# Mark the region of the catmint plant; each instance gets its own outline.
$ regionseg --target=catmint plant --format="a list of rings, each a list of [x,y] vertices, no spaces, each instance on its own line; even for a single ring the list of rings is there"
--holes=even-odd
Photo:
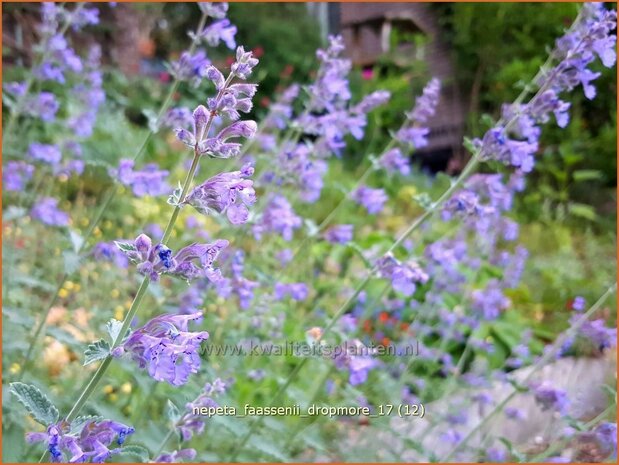
[[[160,242],[154,244],[151,238],[143,233],[132,242],[117,242],[118,249],[137,265],[138,271],[146,276],[123,323],[113,320],[109,324],[111,344],[101,340],[93,344],[86,353],[86,363],[103,360],[98,369],[72,409],[62,421],[71,424],[106,371],[113,358],[129,353],[144,368],[148,363],[148,372],[156,380],[178,385],[186,383],[190,373],[196,373],[200,365],[198,350],[201,342],[209,336],[205,331],[189,332],[188,322],[200,317],[200,313],[188,315],[160,315],[125,337],[150,282],[158,280],[161,274],[179,277],[188,281],[202,276],[215,281],[221,279],[221,274],[212,266],[218,254],[229,243],[223,239],[211,244],[192,244],[173,253],[166,245],[181,209],[186,202],[200,160],[206,158],[228,158],[238,153],[239,139],[253,137],[256,127],[255,123],[247,121],[236,121],[240,116],[239,112],[247,112],[252,107],[244,101],[256,91],[252,85],[234,82],[235,78],[245,81],[259,61],[239,46],[229,75],[221,82],[219,72],[213,68],[208,70],[207,76],[215,85],[217,94],[207,102],[207,106],[199,105],[193,113],[193,132],[178,129],[177,137],[193,149],[193,161],[182,187],[170,197],[170,202],[173,206],[173,212]],[[57,447],[59,434],[56,428],[50,425],[51,430],[48,450],[54,460],[62,459],[62,450]],[[232,122],[216,133],[212,134],[215,115],[226,115]],[[237,201],[234,192],[242,186],[227,186],[226,192],[229,196],[227,209]],[[133,188],[143,175],[124,171],[126,182],[131,183]],[[244,190],[239,196],[249,203],[249,194]],[[73,443],[69,441],[58,447],[73,448]],[[229,214],[234,222],[239,217],[239,212]],[[96,459],[107,458],[110,454],[104,455],[95,455]],[[58,222],[58,214],[52,218],[46,221]],[[119,436],[119,443],[123,442],[126,431]],[[242,172],[246,174],[252,169],[246,166]],[[95,452],[103,454],[103,449]],[[54,416],[58,417],[57,409]]]

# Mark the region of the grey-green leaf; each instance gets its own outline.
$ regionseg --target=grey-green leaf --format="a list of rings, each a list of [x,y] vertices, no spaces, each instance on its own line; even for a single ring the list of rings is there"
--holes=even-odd
[[[122,322],[115,319],[112,319],[106,323],[106,327],[107,331],[110,336],[112,345],[115,342],[119,334],[122,327]]]
[[[98,422],[104,419],[102,416],[94,415],[90,415],[86,416],[79,416],[74,419],[71,423],[70,428],[70,432],[74,434],[79,434],[87,423],[94,422]]]
[[[70,275],[79,269],[80,263],[80,257],[77,253],[73,251],[68,250],[63,252],[64,264],[64,269],[66,273]]]
[[[37,387],[19,382],[10,383],[10,391],[31,415],[33,419],[45,426],[55,423],[58,420],[59,414],[58,410],[48,398]]]
[[[149,453],[147,449],[143,447],[138,445],[133,444],[131,445],[127,445],[122,447],[115,450],[120,454],[138,458],[142,463],[150,461]]]
[[[85,356],[84,366],[94,362],[105,358],[109,355],[110,351],[110,345],[105,340],[101,339],[93,343],[89,344],[84,354]]]
[[[136,252],[136,248],[135,245],[130,243],[116,241],[114,242],[118,249],[122,251],[123,253]]]
[[[169,420],[170,420],[172,424],[176,424],[180,418],[180,412],[177,406],[169,399],[168,398],[167,405],[167,416]]]

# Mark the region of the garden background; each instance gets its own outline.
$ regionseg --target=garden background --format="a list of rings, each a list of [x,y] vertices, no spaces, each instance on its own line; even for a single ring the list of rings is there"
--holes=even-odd
[[[180,387],[156,381],[127,357],[113,361],[82,412],[115,421],[136,429],[109,460],[319,460],[540,460],[561,455],[572,460],[611,461],[614,453],[590,431],[615,419],[616,271],[616,68],[594,63],[596,97],[590,100],[579,87],[569,94],[569,123],[564,129],[551,122],[543,127],[533,169],[504,216],[517,225],[517,246],[504,246],[505,253],[522,257],[517,281],[481,305],[483,317],[471,323],[478,295],[507,280],[509,264],[496,259],[473,231],[465,239],[471,254],[456,265],[458,278],[445,284],[435,277],[417,279],[412,293],[385,286],[384,274],[371,279],[361,292],[354,292],[364,273],[415,219],[423,216],[466,168],[476,138],[482,138],[500,119],[503,104],[514,101],[544,64],[555,43],[577,18],[581,3],[451,3],[406,5],[267,3],[231,3],[223,17],[236,33],[198,42],[186,33],[198,29],[203,11],[195,3],[87,3],[82,24],[62,31],[83,66],[53,78],[54,69],[36,72],[27,91],[33,95],[52,94],[60,106],[46,119],[44,103],[23,101],[9,84],[27,82],[47,49],[40,42],[47,37],[39,3],[3,3],[3,461],[38,461],[45,447],[25,441],[26,432],[43,431],[14,398],[8,383],[36,385],[64,416],[108,352],[84,366],[84,347],[104,337],[108,320],[125,320],[142,279],[113,241],[132,241],[143,231],[157,241],[174,206],[165,201],[188,171],[192,155],[171,130],[188,115],[170,108],[193,110],[215,94],[213,84],[198,70],[200,58],[181,52],[205,48],[210,63],[223,70],[234,64],[234,42],[260,60],[247,82],[259,83],[252,107],[241,117],[258,121],[258,137],[245,142],[240,155],[254,159],[257,200],[245,225],[230,225],[224,214],[201,215],[186,205],[170,235],[172,251],[191,243],[227,239],[230,243],[217,262],[224,276],[232,280],[226,289],[202,279],[196,290],[166,277],[148,287],[133,331],[158,314],[204,312],[192,331],[209,331],[208,346],[298,341],[316,345],[338,309],[348,305],[327,341],[335,345],[352,340],[382,345],[420,343],[424,348],[416,359],[372,357],[358,383],[350,364],[311,358],[302,369],[299,357],[239,357],[201,352],[201,370]],[[360,138],[351,130],[319,169],[320,186],[300,187],[280,172],[284,142],[320,143],[323,134],[299,134],[291,115],[302,114],[307,87],[321,77],[316,50],[327,47],[329,34],[342,33],[352,67],[346,78],[352,103],[375,91],[390,91],[390,101],[369,112]],[[540,403],[500,438],[486,432],[473,442],[468,436],[498,404],[510,425],[499,397],[480,401],[482,387],[494,393],[502,382],[539,401],[538,385],[522,385],[507,376],[534,365],[567,333],[569,341],[545,374],[567,392],[596,398],[596,410],[577,414]],[[259,421],[218,416],[189,427],[191,439],[177,426],[185,420],[185,405],[200,395],[220,405],[324,405],[425,405],[429,420],[408,419],[403,426],[392,419],[263,417]],[[378,168],[380,158],[433,76],[441,79],[440,103],[429,124],[429,143],[406,155],[412,168],[393,172]],[[404,264],[410,255],[426,270],[433,245],[457,236],[464,222],[438,212],[394,252]],[[197,173],[201,181],[222,171],[241,170],[242,161],[204,158]],[[153,163],[144,180],[123,184],[120,162],[142,154],[134,169]],[[290,199],[272,215],[290,222],[271,231],[264,218],[275,193]],[[593,306],[598,333],[576,334],[575,317]],[[83,99],[88,72],[100,73],[97,104]],[[510,174],[512,168],[495,161],[482,164],[478,172]],[[378,199],[355,196],[361,184],[383,190]],[[300,97],[287,107],[285,90],[301,83]],[[50,149],[32,147],[32,142],[61,146],[60,160]],[[542,432],[523,434],[531,425],[548,421]],[[371,443],[379,431],[385,434],[383,451]],[[333,225],[351,225],[349,230],[326,233]],[[100,45],[100,56],[90,54],[94,44]],[[206,24],[223,20],[215,15]]]

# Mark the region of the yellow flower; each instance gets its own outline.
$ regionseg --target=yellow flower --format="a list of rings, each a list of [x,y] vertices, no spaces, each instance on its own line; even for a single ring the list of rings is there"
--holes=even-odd
[[[122,321],[124,318],[124,307],[119,305],[120,306],[115,307],[115,311],[114,316],[116,320]]]

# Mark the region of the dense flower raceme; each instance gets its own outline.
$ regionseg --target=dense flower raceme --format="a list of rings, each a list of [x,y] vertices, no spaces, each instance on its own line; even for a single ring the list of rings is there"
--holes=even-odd
[[[410,261],[402,263],[390,255],[380,258],[378,268],[381,276],[390,279],[394,290],[401,293],[405,296],[411,296],[415,292],[417,285],[426,283],[429,279],[428,275],[415,261]]]
[[[299,301],[305,300],[309,294],[308,286],[304,283],[298,282],[300,283],[276,283],[274,287],[274,298],[277,300],[281,300],[289,297],[294,300]]]
[[[22,161],[9,161],[3,171],[3,188],[8,191],[22,191],[28,182],[32,177],[35,169],[34,166]]]
[[[302,226],[302,220],[294,211],[288,200],[281,195],[273,195],[265,208],[261,218],[254,224],[253,229],[254,236],[256,240],[260,240],[263,234],[267,232],[276,233],[280,234],[284,240],[288,241],[292,240],[294,231]]]
[[[218,240],[211,244],[192,244],[181,249],[175,254],[166,246],[162,244],[153,245],[149,236],[141,234],[132,242],[117,241],[116,245],[130,260],[137,264],[137,268],[140,273],[149,277],[156,282],[162,274],[179,277],[188,281],[200,278],[206,278],[213,282],[221,279],[221,272],[213,266],[219,254],[228,244],[228,240]]]
[[[44,197],[37,200],[32,208],[30,213],[33,219],[35,219],[49,226],[68,226],[70,218],[68,214],[58,208],[58,200],[50,197]]]
[[[559,62],[542,76],[539,82],[540,92],[527,104],[504,106],[504,119],[512,124],[497,126],[489,130],[482,139],[476,139],[473,143],[481,159],[494,159],[519,169],[526,173],[532,171],[534,164],[534,156],[537,151],[540,132],[538,125],[548,122],[552,113],[559,127],[565,127],[569,120],[569,104],[561,100],[559,96],[563,91],[570,91],[582,84],[586,97],[592,100],[595,96],[595,88],[591,82],[601,75],[592,71],[587,67],[595,61],[596,55],[605,67],[613,67],[616,61],[616,53],[615,48],[616,36],[611,33],[616,29],[616,11],[606,10],[602,4],[589,3],[584,5],[582,19],[564,36],[557,41],[556,54]]]
[[[354,232],[354,226],[351,224],[343,224],[339,225],[336,225],[328,229],[324,234],[324,238],[328,241],[334,244],[345,244],[352,241]]]
[[[201,105],[197,107],[193,114],[193,133],[183,128],[176,128],[177,138],[189,147],[196,150],[201,154],[215,158],[231,158],[239,154],[242,144],[234,141],[241,138],[251,138],[255,135],[257,127],[255,122],[250,120],[234,122],[219,132],[216,136],[212,137],[205,133],[210,118],[216,114],[226,114],[234,119],[238,119],[239,115],[238,111],[248,112],[251,107],[246,105],[244,101],[251,103],[251,96],[255,94],[256,87],[252,84],[238,84],[226,85],[222,80],[221,85],[225,86],[220,89],[217,97],[209,100],[209,109]],[[224,78],[220,72],[212,67],[213,73],[217,73],[214,79]]]
[[[324,159],[341,153],[345,145],[344,139],[347,134],[359,140],[363,137],[368,113],[378,106],[385,104],[391,96],[387,91],[378,91],[366,96],[356,104],[351,103],[351,94],[349,88],[348,75],[351,70],[351,61],[341,56],[344,49],[343,41],[340,36],[329,37],[329,46],[324,50],[319,50],[317,54],[320,64],[315,81],[307,89],[309,97],[302,114],[294,118],[292,105],[299,94],[299,87],[294,85],[287,89],[271,108],[264,125],[265,128],[278,131],[288,126],[293,130],[306,134],[310,137],[301,142],[289,141],[278,147],[271,134],[263,134],[260,141],[267,152],[275,151],[278,158],[276,169],[267,173],[260,181],[276,185],[289,184],[300,188],[300,199],[311,204],[319,199],[323,186],[323,178],[327,171],[327,164]]]
[[[229,384],[218,378],[211,383],[206,383],[203,390],[197,398],[186,404],[186,412],[175,425],[180,432],[182,441],[189,441],[195,435],[201,434],[204,430],[205,424],[203,418],[193,413],[193,408],[212,407],[218,407],[219,405],[215,399],[225,393]]]
[[[171,315],[165,314],[154,318],[142,327],[137,329],[117,348],[113,352],[113,356],[119,357],[127,353],[137,362],[140,368],[147,368],[149,375],[158,381],[165,381],[176,386],[186,383],[191,373],[198,373],[200,366],[200,360],[199,351],[201,343],[209,337],[207,331],[191,332],[188,328],[188,322],[201,319],[202,313],[198,312],[190,315]]]
[[[134,170],[135,161],[128,159],[121,159],[118,168],[110,170],[110,176],[117,179],[122,184],[131,188],[134,194],[139,197],[148,195],[153,196],[163,195],[170,192],[170,187],[166,181],[169,174],[168,170],[160,170],[157,164],[153,163],[147,164],[140,170]]]
[[[376,214],[380,212],[389,198],[383,189],[376,189],[365,186],[360,186],[352,195],[353,200],[363,206],[369,214]]]
[[[377,360],[373,356],[376,350],[365,346],[361,341],[355,339],[342,344],[334,357],[334,361],[335,365],[338,370],[347,370],[349,375],[349,383],[354,386],[364,383],[367,379],[369,371],[378,366]]]
[[[543,410],[550,410],[555,411],[563,415],[566,415],[570,404],[567,394],[564,390],[555,388],[548,383],[544,383],[532,387],[533,394],[536,401]]]
[[[84,423],[80,431],[73,431],[72,426],[64,422],[50,425],[46,432],[36,433],[27,433],[26,438],[29,443],[43,442],[47,444],[47,448],[52,462],[63,462],[80,463],[84,462],[103,463],[113,455],[122,452],[122,446],[127,436],[134,433],[134,428],[109,420],[95,420]]]
[[[237,30],[236,26],[232,25],[226,17],[228,8],[228,4],[224,2],[220,3],[211,3],[203,2],[198,4],[201,11],[215,20],[196,33],[190,31],[189,35],[195,44],[205,43],[211,47],[217,47],[222,41],[230,50],[236,47],[235,37]],[[180,81],[188,81],[192,82],[194,86],[198,86],[207,75],[208,69],[211,64],[211,60],[209,59],[205,50],[200,49],[192,53],[188,51],[182,52],[178,60],[170,64],[171,73]]]
[[[218,174],[193,189],[185,198],[184,203],[191,205],[199,212],[207,215],[213,212],[220,214],[225,213],[232,224],[237,225],[244,223],[248,220],[249,214],[248,206],[254,205],[256,198],[253,187],[253,182],[247,178],[253,174],[254,170],[251,165],[247,164],[238,171]]]
[[[247,279],[244,275],[244,267],[245,255],[242,250],[237,250],[233,255],[230,266],[231,274],[230,278],[225,277],[214,283],[217,292],[220,297],[227,298],[234,294],[238,297],[240,309],[248,309],[254,297],[254,290],[260,286],[258,282]]]

